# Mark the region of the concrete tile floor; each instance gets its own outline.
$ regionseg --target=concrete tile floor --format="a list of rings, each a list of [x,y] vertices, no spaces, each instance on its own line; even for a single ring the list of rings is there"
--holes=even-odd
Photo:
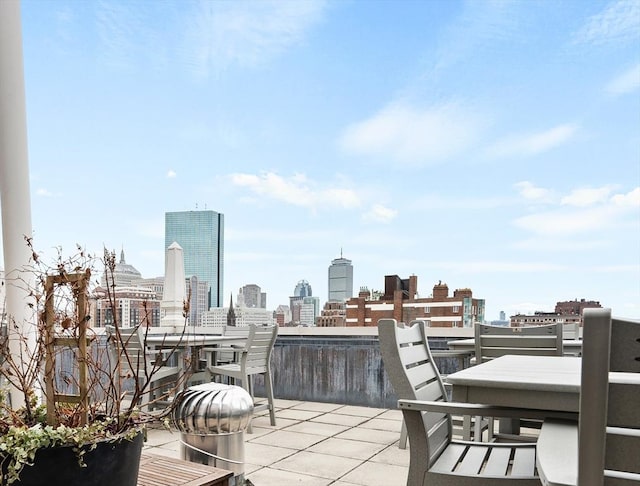
[[[275,400],[277,427],[270,426],[268,415],[264,414],[253,417],[253,434],[245,433],[245,476],[256,486],[277,486],[298,485],[321,486],[405,486],[409,460],[409,450],[400,450],[397,446],[402,417],[400,412],[393,410],[299,401]],[[151,429],[144,449],[149,452],[180,458],[180,433],[167,430]]]

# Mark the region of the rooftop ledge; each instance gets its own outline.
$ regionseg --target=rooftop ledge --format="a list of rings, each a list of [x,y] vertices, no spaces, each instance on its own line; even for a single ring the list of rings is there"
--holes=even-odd
[[[321,337],[332,336],[378,336],[378,330],[377,326],[359,326],[337,327],[321,327],[298,326],[294,327],[280,327],[278,330],[278,335],[283,336],[317,336]],[[474,337],[474,328],[431,327],[426,327],[426,333],[428,337],[463,338],[470,338]]]
[[[293,327],[279,327],[278,336],[306,337],[357,337],[378,336],[378,330],[377,326],[357,326],[335,327],[297,326]],[[426,331],[427,337],[458,338],[474,338],[474,328],[426,327]],[[188,326],[184,332],[188,334],[221,334],[221,328],[212,326]],[[176,334],[176,329],[169,327],[152,327],[148,329],[150,334]],[[104,333],[104,328],[93,328],[98,335]]]

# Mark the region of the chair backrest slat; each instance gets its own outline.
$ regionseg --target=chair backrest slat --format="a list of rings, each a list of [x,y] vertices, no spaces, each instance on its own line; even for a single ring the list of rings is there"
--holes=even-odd
[[[580,325],[578,321],[568,322],[563,323],[562,329],[562,333],[563,339],[568,340],[578,340],[580,336]]]
[[[524,355],[551,356],[558,356],[563,354],[562,339],[562,323],[538,326],[516,327],[494,326],[476,323],[474,331],[475,335],[476,364],[478,364],[505,355],[513,354]]]
[[[379,339],[384,368],[398,398],[437,401],[447,401],[443,383],[430,351],[426,334],[424,330],[426,325],[423,321],[415,321],[406,326],[398,323],[393,319],[381,319],[378,323]],[[422,413],[422,419],[424,426],[422,430],[427,431],[428,435],[426,439],[427,457],[434,458],[443,447],[451,441],[451,418],[448,414],[432,413]],[[409,430],[409,437],[411,442],[412,433],[423,433],[419,431]]]
[[[578,485],[583,486],[617,485],[616,475],[635,475],[633,480],[640,483],[640,368],[640,321],[612,319],[610,309],[585,309],[584,314],[579,436]]]
[[[610,358],[610,372],[627,372],[640,373],[640,330],[639,321],[612,318],[611,335],[611,347],[616,352],[612,352]]]
[[[278,327],[274,325],[270,326],[260,326],[250,325],[244,352],[242,354],[242,365],[247,368],[260,369],[266,371],[269,365],[272,352],[277,335]]]

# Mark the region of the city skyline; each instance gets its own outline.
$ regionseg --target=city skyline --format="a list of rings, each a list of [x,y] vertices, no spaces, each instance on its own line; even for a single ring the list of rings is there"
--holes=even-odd
[[[501,1],[233,1],[21,1],[34,247],[50,262],[59,246],[68,255],[79,245],[100,257],[104,248],[126,249],[127,261],[148,278],[164,274],[164,213],[176,211],[213,210],[225,216],[223,306],[244,284],[257,283],[268,294],[270,308],[288,302],[297,281],[307,280],[322,303],[328,299],[327,266],[343,252],[353,263],[353,288],[382,289],[385,275],[420,276],[420,294],[426,296],[439,280],[453,288],[472,288],[474,297],[486,300],[486,318],[553,309],[556,302],[584,298],[612,308],[614,315],[640,318],[640,94],[640,3],[634,0],[543,2]]]

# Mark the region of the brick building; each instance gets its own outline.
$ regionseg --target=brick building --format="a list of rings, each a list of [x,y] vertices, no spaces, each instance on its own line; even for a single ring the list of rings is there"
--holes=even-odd
[[[346,310],[344,302],[330,301],[325,304],[320,316],[316,320],[316,325],[319,327],[345,327],[346,323]]]
[[[561,315],[582,315],[585,308],[602,308],[600,302],[596,301],[586,301],[584,298],[579,301],[577,299],[572,301],[556,302],[555,313]]]
[[[572,301],[557,302],[555,308],[555,312],[545,312],[537,311],[532,314],[518,314],[510,317],[510,327],[516,327],[561,323],[566,324],[577,322],[582,326],[582,315],[585,308],[602,308],[600,302],[596,301],[588,301],[581,299],[580,301],[576,300]]]
[[[418,297],[417,282],[417,276],[412,276],[407,279],[401,279],[396,275],[387,275],[385,279],[385,292],[374,298],[367,288],[361,288],[358,297],[347,300],[346,307],[346,326],[376,326],[379,319],[384,318],[393,318],[398,321],[407,322],[416,319],[424,319],[432,327],[472,327],[474,322],[484,322],[485,303],[484,299],[475,299],[472,295],[472,290],[468,288],[456,289],[450,297],[447,284],[440,282],[433,287],[432,297],[422,298]]]

